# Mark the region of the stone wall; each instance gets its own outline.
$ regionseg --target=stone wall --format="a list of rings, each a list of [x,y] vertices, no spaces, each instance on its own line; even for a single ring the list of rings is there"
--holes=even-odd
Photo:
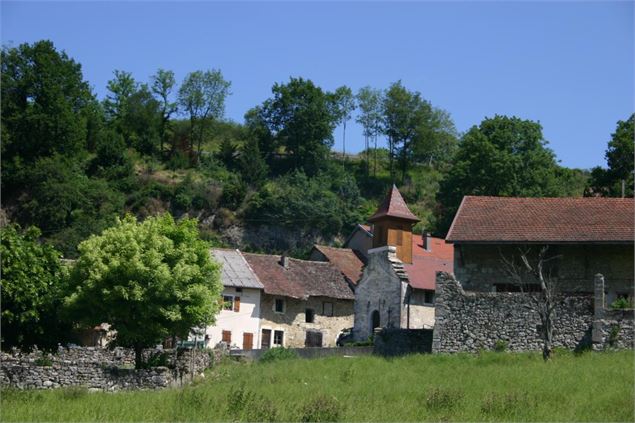
[[[430,353],[432,348],[432,343],[433,331],[429,329],[406,329],[386,328],[379,331],[374,338],[374,354],[380,355],[386,357],[397,356],[415,353]]]
[[[593,275],[600,273],[604,276],[606,282],[605,286],[608,296],[607,300],[608,304],[612,303],[617,293],[630,293],[632,299],[633,295],[634,271],[634,246],[630,245],[551,245],[548,253],[559,256],[557,268],[553,276],[557,278],[559,286],[564,291],[593,293]],[[519,256],[519,245],[478,245],[464,244],[455,246],[455,256],[454,270],[456,277],[466,291],[474,291],[493,292],[495,284],[509,282],[509,277],[505,272],[502,263],[502,256],[508,259]]]
[[[353,300],[340,300],[324,297],[310,297],[306,300],[262,294],[261,309],[260,330],[267,329],[272,330],[271,339],[272,343],[274,331],[284,331],[284,341],[283,346],[289,348],[301,348],[305,346],[306,335],[307,331],[316,331],[322,333],[322,347],[335,347],[338,336],[345,329],[353,328]],[[278,313],[273,310],[276,297],[284,300],[284,313]],[[306,309],[312,309],[314,313],[314,323],[306,323]],[[324,310],[325,303],[332,303],[332,315],[325,315]],[[261,347],[254,345],[255,348]]]
[[[516,293],[466,292],[453,275],[443,272],[438,272],[436,282],[436,322],[434,330],[432,352],[475,352],[481,349],[492,350],[498,341],[504,342],[508,350],[515,351],[541,350],[540,320],[537,312],[527,307],[530,293]],[[633,346],[633,311],[606,310],[604,300],[604,278],[596,274],[595,283],[590,283],[600,295],[588,294],[562,295],[558,301],[554,326],[554,346],[575,349],[591,347],[598,349]]]
[[[21,389],[48,389],[73,386],[82,386],[92,390],[115,391],[125,389],[158,389],[181,384],[190,380],[220,358],[219,352],[211,353],[207,350],[148,350],[143,353],[147,357],[165,352],[165,366],[161,366],[138,370],[134,369],[134,351],[117,347],[113,350],[89,347],[77,347],[75,348],[60,348],[56,354],[49,354],[39,351],[28,353],[21,353],[17,351],[10,353],[0,352],[0,384],[4,387],[11,387]]]

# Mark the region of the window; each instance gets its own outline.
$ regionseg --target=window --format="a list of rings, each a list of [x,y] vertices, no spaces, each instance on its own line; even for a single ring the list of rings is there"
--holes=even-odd
[[[243,291],[241,287],[237,287],[236,289],[235,287],[235,291],[238,293],[242,293],[242,291]]]
[[[240,297],[236,296],[235,297],[230,295],[224,295],[223,298],[223,310],[238,312],[240,311]]]
[[[323,305],[323,313],[321,313],[325,316],[333,316],[333,303],[329,302],[324,302]]]
[[[273,345],[276,346],[283,346],[284,336],[284,332],[280,330],[275,330],[274,332]]]
[[[307,308],[305,311],[305,322],[308,323],[314,323],[315,315],[315,313],[313,309],[311,309]]]
[[[233,296],[224,295],[223,298],[223,310],[227,310],[229,311],[233,310]]]
[[[231,331],[222,330],[222,342],[224,342],[228,344],[231,344]]]
[[[431,290],[425,290],[424,293],[424,303],[431,304],[435,303],[434,302],[435,292]]]
[[[284,313],[285,311],[285,304],[284,299],[278,298],[276,298],[274,302],[274,312],[279,313]]]

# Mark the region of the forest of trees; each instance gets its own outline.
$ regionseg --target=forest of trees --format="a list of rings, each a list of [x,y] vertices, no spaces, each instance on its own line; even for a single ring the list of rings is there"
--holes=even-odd
[[[78,243],[111,226],[128,212],[142,219],[165,212],[203,219],[213,215],[213,223],[199,228],[206,239],[221,244],[224,229],[232,225],[276,225],[300,229],[315,228],[329,236],[341,236],[370,215],[390,185],[396,182],[414,212],[422,219],[415,230],[427,229],[443,237],[463,195],[542,196],[633,196],[633,116],[620,117],[615,133],[597,142],[608,142],[606,157],[608,167],[585,170],[562,167],[544,137],[540,123],[499,114],[488,118],[459,134],[449,112],[434,106],[421,93],[409,89],[398,81],[385,88],[363,87],[356,94],[346,85],[330,92],[299,76],[273,85],[269,99],[247,111],[241,124],[224,118],[225,103],[233,88],[219,69],[194,70],[179,83],[171,70],[159,69],[144,82],[125,70],[114,70],[106,98],[98,99],[83,76],[81,65],[47,40],[2,49],[2,167],[3,221],[37,228],[39,237],[69,258],[76,257]],[[334,153],[335,140],[346,152],[346,124],[361,124],[366,148],[358,154]]]

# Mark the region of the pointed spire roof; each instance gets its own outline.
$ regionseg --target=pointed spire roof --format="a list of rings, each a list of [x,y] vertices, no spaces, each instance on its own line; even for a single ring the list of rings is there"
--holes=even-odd
[[[385,217],[391,217],[417,222],[420,220],[411,212],[396,186],[395,187],[394,183],[388,194],[377,210],[368,220],[370,223]]]

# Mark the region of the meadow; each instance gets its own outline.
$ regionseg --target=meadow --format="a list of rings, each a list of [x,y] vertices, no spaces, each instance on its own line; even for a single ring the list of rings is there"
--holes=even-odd
[[[634,421],[634,351],[574,354],[558,351],[551,362],[545,363],[538,353],[517,354],[488,352],[475,355],[415,355],[391,359],[375,357],[335,357],[312,360],[291,359],[266,363],[248,363],[226,362],[207,371],[205,377],[186,387],[165,390],[109,393],[90,393],[80,388],[51,391],[25,391],[3,390],[1,398],[1,421],[267,421],[616,421]]]

